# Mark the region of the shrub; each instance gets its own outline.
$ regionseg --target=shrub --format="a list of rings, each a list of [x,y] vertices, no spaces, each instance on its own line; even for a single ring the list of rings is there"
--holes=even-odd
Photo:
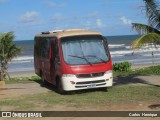
[[[131,63],[127,62],[120,62],[122,63],[117,63],[113,64],[113,69],[114,71],[123,72],[127,72],[131,70]]]

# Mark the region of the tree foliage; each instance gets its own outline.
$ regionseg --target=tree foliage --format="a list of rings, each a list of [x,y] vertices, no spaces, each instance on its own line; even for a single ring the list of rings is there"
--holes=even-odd
[[[135,47],[140,48],[146,45],[146,43],[149,43],[154,44],[155,48],[157,44],[158,46],[160,43],[159,39],[160,41],[160,35],[156,33],[149,33],[145,35],[143,35],[135,40],[135,41],[132,42],[131,46],[137,46]]]
[[[143,24],[139,23],[132,23],[132,28],[138,32],[138,33],[142,35],[141,37],[136,39],[136,40],[131,43],[132,48],[139,48],[144,46],[148,43],[153,43],[155,46],[160,43],[160,12],[158,4],[155,0],[143,0],[145,4],[145,6],[146,16],[148,21],[148,25]]]
[[[8,69],[8,62],[10,61],[19,54],[20,54],[21,50],[21,48],[17,47],[15,43],[13,41],[15,37],[13,33],[14,32],[6,32],[8,33],[4,33],[0,34],[0,63],[1,67],[0,72],[1,79],[0,80],[2,80],[6,79],[7,75],[9,78],[9,75],[7,71]]]

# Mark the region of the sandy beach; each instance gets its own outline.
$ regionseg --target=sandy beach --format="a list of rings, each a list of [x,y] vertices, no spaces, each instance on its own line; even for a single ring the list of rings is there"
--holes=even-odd
[[[27,77],[36,76],[35,72],[32,68],[32,70],[21,71],[9,72],[11,78],[18,77]],[[132,68],[131,66],[132,69],[137,69],[146,67],[160,65],[160,64],[132,64]]]
[[[36,76],[35,71],[33,70],[30,70],[26,71],[21,71],[9,72],[9,74],[11,78],[18,77],[27,77]]]

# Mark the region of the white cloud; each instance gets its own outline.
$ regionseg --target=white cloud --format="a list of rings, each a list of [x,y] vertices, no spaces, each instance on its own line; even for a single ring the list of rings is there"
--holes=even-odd
[[[97,19],[96,22],[96,26],[98,27],[102,27],[103,25],[102,21],[100,20],[102,19]]]
[[[48,5],[46,6],[51,8],[60,7],[65,7],[66,5],[66,3],[58,3],[60,4],[53,2],[47,2],[44,4]]]
[[[85,29],[90,29],[92,25],[91,21],[86,21],[84,25],[81,25],[85,27]]]
[[[120,18],[119,19],[124,23],[122,24],[129,25],[133,22],[132,21],[124,16],[120,16]]]
[[[93,12],[92,12],[83,16],[79,16],[79,18],[84,19],[88,19],[86,20],[90,19],[94,19],[94,20],[98,18],[99,12],[97,11]]]
[[[20,16],[20,22],[25,23],[36,22],[37,20],[38,15],[39,17],[39,13],[34,11],[30,11],[32,12],[27,12],[24,14]]]
[[[102,20],[98,18],[99,19],[93,20],[89,20],[84,23],[84,25],[82,22],[82,26],[83,26],[87,29],[99,28],[99,29],[107,27],[106,26],[102,21]]]
[[[0,0],[0,3],[4,3],[8,1],[9,0]]]
[[[92,26],[91,21],[86,21],[86,25],[85,23],[86,26],[91,26],[91,24]]]
[[[58,13],[54,14],[54,16],[50,19],[55,20],[64,20],[65,18],[62,14]]]
[[[99,12],[98,11],[88,14],[88,16],[86,17],[93,18],[94,18],[98,16]]]
[[[57,6],[57,4],[53,2],[48,2],[45,4],[49,7],[53,7],[53,8]]]

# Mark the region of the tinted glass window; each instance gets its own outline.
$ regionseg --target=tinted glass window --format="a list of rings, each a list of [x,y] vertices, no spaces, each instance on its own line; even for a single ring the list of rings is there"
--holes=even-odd
[[[71,64],[93,64],[97,63],[106,62],[109,60],[109,57],[107,49],[105,47],[103,38],[100,36],[77,36],[75,37],[70,37],[62,38],[61,42],[62,44],[63,56],[66,63]]]
[[[43,38],[36,38],[36,42],[35,45],[36,43],[35,48],[36,53],[35,54],[41,57],[49,58],[49,54],[50,44],[50,38],[46,38],[42,37]]]
[[[60,62],[59,49],[58,44],[58,40],[56,39],[55,47],[56,51],[56,62]]]

